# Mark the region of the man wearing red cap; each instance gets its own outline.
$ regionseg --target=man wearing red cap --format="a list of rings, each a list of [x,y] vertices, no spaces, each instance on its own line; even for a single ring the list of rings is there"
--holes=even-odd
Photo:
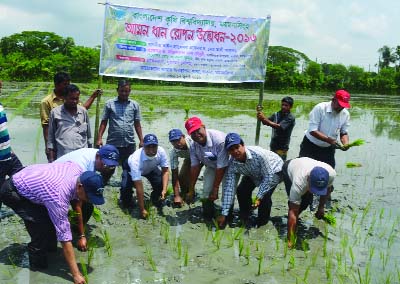
[[[349,140],[348,131],[350,116],[347,109],[350,108],[350,94],[344,90],[337,90],[330,102],[323,102],[316,105],[309,114],[309,126],[306,132],[300,147],[299,157],[307,157],[324,162],[335,168],[335,150],[340,149],[346,151]],[[337,140],[339,137],[343,147]]]
[[[225,183],[225,171],[228,165],[228,153],[224,146],[225,144],[225,133],[217,130],[209,129],[206,130],[205,126],[199,118],[194,116],[188,119],[185,123],[185,127],[188,133],[194,141],[193,145],[190,149],[191,169],[189,190],[186,196],[186,200],[188,203],[193,202],[195,190],[195,185],[201,169],[201,165],[205,165],[204,176],[203,193],[202,198],[203,212],[205,219],[213,218],[215,212],[214,201],[218,199],[218,195],[219,187],[222,181],[222,187]]]

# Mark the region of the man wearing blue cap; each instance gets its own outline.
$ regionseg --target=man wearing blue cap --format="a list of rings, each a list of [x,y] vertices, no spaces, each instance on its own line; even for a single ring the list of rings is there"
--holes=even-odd
[[[315,215],[319,220],[324,217],[324,207],[327,197],[328,189],[332,184],[336,175],[336,171],[331,166],[326,163],[322,162],[306,157],[302,157],[286,161],[282,169],[285,186],[289,198],[288,203],[289,208],[288,215],[288,246],[291,247],[295,244],[295,239],[297,223],[300,213],[306,209],[312,202],[313,194],[320,196],[318,209]]]
[[[170,152],[170,163],[172,175],[172,184],[174,192],[174,205],[181,206],[183,202],[180,192],[180,190],[184,198],[188,191],[190,184],[190,172],[191,166],[190,153],[190,149],[193,144],[193,141],[190,136],[185,136],[180,129],[173,129],[169,131],[169,140],[173,147]],[[183,163],[179,171],[179,158],[183,158]]]
[[[128,165],[130,170],[128,176],[123,178],[121,186],[121,194],[120,198],[123,205],[127,207],[133,204],[132,191],[132,187],[135,187],[141,218],[145,218],[148,216],[148,212],[144,207],[144,187],[142,181],[142,176],[147,178],[152,187],[151,198],[152,203],[156,206],[161,206],[161,200],[165,199],[169,180],[169,166],[167,154],[161,146],[158,146],[158,140],[155,134],[146,134],[143,140],[145,146],[136,150],[128,159]]]
[[[80,272],[76,262],[72,241],[72,236],[68,214],[70,204],[88,202],[98,205],[104,204],[103,190],[104,185],[101,176],[92,171],[83,172],[79,165],[71,162],[62,163],[40,164],[28,166],[17,173],[11,178],[4,182],[0,190],[0,200],[15,211],[23,220],[26,228],[31,238],[28,248],[29,263],[32,270],[44,269],[48,267],[47,253],[57,249],[57,240],[61,242],[65,258],[69,267],[75,283],[85,283],[84,278]],[[85,238],[83,231],[78,238]]]
[[[233,203],[236,190],[240,208],[240,216],[244,224],[248,224],[249,219],[252,207],[252,192],[257,186],[259,188],[253,208],[258,208],[257,227],[267,223],[270,217],[272,202],[271,196],[277,186],[281,180],[281,172],[283,161],[276,153],[257,146],[245,146],[243,141],[237,133],[227,133],[225,140],[225,147],[230,155],[229,163],[226,175],[226,183],[223,189],[222,212],[217,221],[220,227],[224,227],[226,222],[226,218]],[[236,189],[236,184],[241,174],[242,178]]]

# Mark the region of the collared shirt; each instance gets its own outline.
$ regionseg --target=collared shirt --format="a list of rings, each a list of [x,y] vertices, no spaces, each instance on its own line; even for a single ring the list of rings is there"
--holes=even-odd
[[[236,180],[242,175],[250,177],[254,184],[260,188],[257,194],[257,199],[262,199],[269,190],[271,190],[271,182],[273,179],[275,174],[281,172],[283,164],[283,160],[275,153],[257,146],[245,146],[246,156],[246,161],[242,162],[238,161],[231,157],[229,161],[229,165],[227,170],[225,187],[223,189],[222,214],[223,215],[227,216],[235,195],[236,189]]]
[[[40,105],[40,110],[41,124],[44,125],[48,125],[49,123],[49,119],[51,110],[58,106],[62,105],[65,101],[61,98],[58,98],[53,91],[53,92],[42,99]]]
[[[312,169],[317,166],[325,168],[328,171],[329,175],[328,187],[332,185],[337,172],[329,165],[323,162],[318,161],[307,157],[302,157],[300,158],[296,158],[291,160],[288,166],[287,171],[289,178],[292,182],[292,186],[290,190],[289,202],[300,205],[301,201],[301,197],[308,191],[309,187],[309,176]]]
[[[207,139],[205,147],[195,141],[190,149],[191,166],[196,166],[202,163],[207,167],[216,168],[225,168],[228,164],[228,154],[224,146],[225,142],[225,138],[226,134],[220,131],[211,129],[206,129]]]
[[[179,167],[179,159],[177,158],[190,159],[190,149],[194,143],[191,137],[189,136],[185,136],[186,146],[187,144],[188,149],[185,150],[181,149],[172,148],[170,151],[170,164],[171,170],[178,169]]]
[[[288,150],[289,148],[290,140],[292,131],[295,125],[295,117],[290,113],[284,113],[281,111],[279,111],[270,116],[269,120],[280,125],[279,129],[272,128],[272,133],[271,138],[270,147],[272,151],[281,150]]]
[[[72,162],[56,163],[30,165],[13,175],[12,180],[19,194],[30,200],[32,202],[46,207],[50,218],[55,228],[58,241],[71,241],[72,237],[68,215],[68,211],[70,207],[70,201],[78,199],[76,191],[77,180],[83,170],[76,164]]]
[[[2,104],[0,102],[0,161],[5,161],[11,159],[11,147],[9,134],[7,126],[7,117]]]
[[[338,138],[339,134],[346,134],[349,126],[350,115],[347,109],[343,109],[338,113],[332,109],[331,102],[323,102],[316,105],[312,110],[309,115],[309,128],[305,132],[306,137],[313,143],[318,146],[323,147],[328,147],[332,146],[328,143],[318,139],[311,135],[310,132],[315,131],[319,131],[323,133],[331,138],[336,139]]]
[[[142,177],[148,174],[157,168],[162,168],[169,167],[167,154],[161,146],[157,146],[157,153],[154,158],[150,159],[145,155],[144,148],[140,148],[136,150],[133,154],[129,156],[128,160],[128,164],[130,168],[131,178],[132,176],[132,181],[138,181],[142,179]]]
[[[140,122],[141,118],[141,113],[139,105],[136,101],[132,100],[124,101],[120,101],[117,97],[106,102],[101,120],[109,120],[107,144],[111,144],[117,147],[126,147],[130,145],[135,143],[134,130],[134,122]]]
[[[90,148],[83,148],[68,153],[57,159],[53,162],[59,163],[63,163],[69,161],[79,165],[83,171],[95,171],[95,165],[96,155],[98,151],[98,149]]]
[[[50,116],[48,138],[48,143],[47,145],[49,149],[55,149],[57,153],[57,158],[76,149],[87,148],[92,142],[92,138],[89,117],[87,111],[84,107],[78,105],[76,115],[71,115],[65,108],[63,104],[62,106],[57,107],[51,111]]]

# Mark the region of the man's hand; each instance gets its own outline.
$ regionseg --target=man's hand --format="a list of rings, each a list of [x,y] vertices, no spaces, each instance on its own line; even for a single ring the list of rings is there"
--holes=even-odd
[[[323,206],[322,208],[319,207],[315,214],[315,217],[318,219],[322,219],[324,216],[324,210]]]
[[[183,203],[183,201],[180,195],[175,195],[174,198],[174,205],[181,207]]]
[[[75,275],[73,276],[74,282],[74,284],[84,284],[86,283],[85,278],[80,274]]]
[[[226,216],[222,215],[221,215],[219,216],[218,216],[216,220],[219,227],[221,229],[225,228],[226,224]]]
[[[144,208],[141,212],[141,216],[144,220],[145,219],[148,217],[148,211],[145,209]]]
[[[81,236],[77,242],[77,248],[78,250],[83,252],[87,251],[87,241],[85,236]]]
[[[261,200],[257,198],[252,206],[253,208],[254,209],[255,209],[259,207],[261,203]]]
[[[213,202],[218,199],[218,188],[217,190],[213,190],[209,195],[209,198],[208,199]]]

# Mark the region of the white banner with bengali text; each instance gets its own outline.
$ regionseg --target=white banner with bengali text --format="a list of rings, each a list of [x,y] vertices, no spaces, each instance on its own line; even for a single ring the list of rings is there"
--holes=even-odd
[[[201,15],[122,6],[106,3],[105,8],[105,16],[103,38],[101,50],[99,75],[169,81],[232,83],[247,82],[263,82],[265,78],[267,56],[270,27],[270,16],[261,19],[218,16]]]

